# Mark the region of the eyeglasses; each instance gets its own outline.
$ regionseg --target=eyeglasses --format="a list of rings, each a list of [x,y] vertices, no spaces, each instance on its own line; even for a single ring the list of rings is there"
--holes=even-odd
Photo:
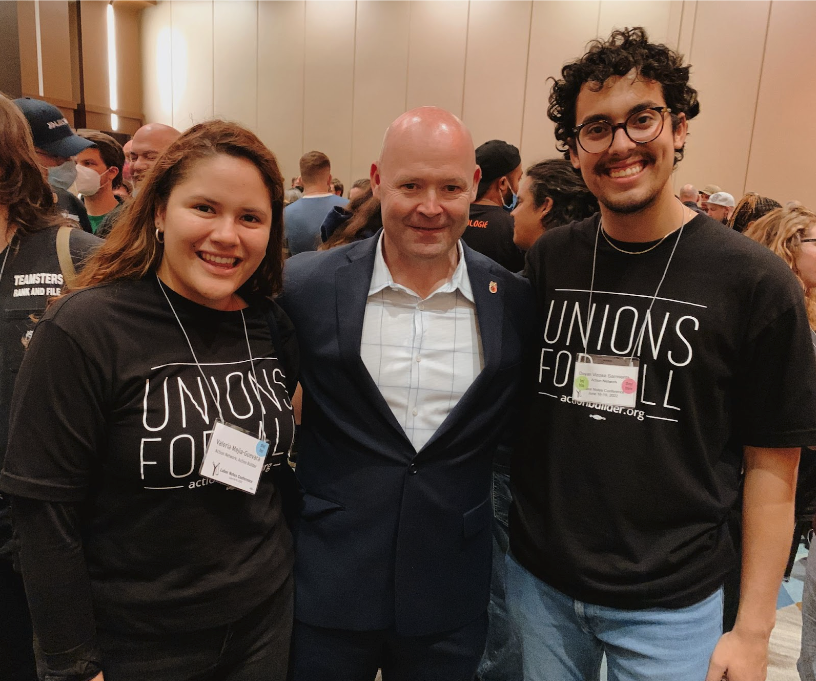
[[[801,243],[816,242],[816,238],[807,238],[805,239],[801,239],[800,242]]]
[[[596,120],[587,122],[573,128],[573,133],[582,149],[588,153],[601,153],[607,150],[612,145],[616,131],[622,128],[631,141],[637,144],[644,144],[654,141],[663,131],[665,118],[663,113],[672,113],[670,108],[661,106],[642,109],[631,114],[623,123],[613,124],[606,120]]]

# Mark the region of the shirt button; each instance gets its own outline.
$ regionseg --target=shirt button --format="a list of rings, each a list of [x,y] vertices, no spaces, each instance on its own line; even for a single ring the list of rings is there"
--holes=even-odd
[[[416,415],[417,417],[418,411],[417,409],[413,409],[412,413],[415,417]]]
[[[412,463],[409,467],[409,472],[411,475],[415,475],[418,471],[418,469],[416,465]]]
[[[422,311],[425,309],[423,304],[419,304],[418,307],[419,310]]]
[[[417,356],[416,358],[416,362],[421,362],[421,356]]]

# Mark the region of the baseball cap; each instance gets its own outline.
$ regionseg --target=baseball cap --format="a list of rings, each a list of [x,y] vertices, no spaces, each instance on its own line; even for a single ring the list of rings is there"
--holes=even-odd
[[[718,191],[711,195],[706,203],[727,207],[735,207],[735,202],[734,197],[729,193]]]
[[[476,148],[476,162],[480,166],[482,173],[480,184],[488,184],[499,178],[508,174],[517,168],[522,163],[518,148],[501,140],[491,140]]]
[[[44,101],[31,98],[20,98],[13,101],[22,112],[27,120],[32,133],[33,141],[35,147],[53,156],[65,158],[74,156],[85,149],[93,146],[93,142],[84,139],[76,135],[71,128],[67,120],[58,108]]]
[[[704,187],[700,192],[704,194],[711,195],[719,192],[723,192],[719,186],[713,184],[709,184]]]

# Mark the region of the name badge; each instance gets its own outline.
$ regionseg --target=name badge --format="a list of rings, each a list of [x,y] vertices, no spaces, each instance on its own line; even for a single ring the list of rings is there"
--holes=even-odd
[[[632,408],[636,407],[639,361],[633,358],[577,353],[576,357],[572,396],[574,401]]]
[[[255,494],[264,466],[264,461],[269,449],[269,442],[254,437],[251,433],[217,419],[214,426],[199,472],[205,477],[251,494]]]

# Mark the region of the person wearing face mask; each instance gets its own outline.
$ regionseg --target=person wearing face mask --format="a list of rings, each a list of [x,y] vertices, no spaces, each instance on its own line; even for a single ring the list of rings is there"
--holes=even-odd
[[[77,133],[84,139],[91,141],[94,145],[77,155],[77,169],[84,173],[77,178],[76,187],[84,202],[91,224],[93,232],[97,233],[99,226],[108,214],[119,206],[123,200],[113,192],[122,184],[122,172],[125,159],[123,148],[115,139],[104,133],[88,130],[82,130]]]
[[[522,251],[513,243],[513,219],[509,212],[515,205],[520,180],[522,175],[521,158],[517,147],[500,140],[490,140],[476,149],[476,160],[482,171],[482,178],[479,184],[476,201],[471,204],[468,225],[462,238],[468,246],[492,259],[510,271],[517,272],[523,268],[524,258]]]
[[[38,161],[43,173],[52,189],[56,203],[64,215],[78,223],[84,231],[91,233],[92,229],[87,213],[81,201],[68,190],[74,185],[77,178],[76,161],[72,158],[93,144],[76,135],[61,111],[56,107],[44,101],[26,97],[13,100],[14,104],[21,110],[29,125]]]
[[[0,202],[0,302],[3,312],[0,328],[0,467],[5,457],[12,393],[27,344],[33,333],[34,319],[44,312],[49,298],[60,293],[63,285],[102,241],[75,228],[75,224],[60,214],[54,203],[51,189],[45,181],[32,142],[28,124],[17,107],[0,94]],[[16,544],[13,539],[9,498],[0,492],[0,678],[4,681],[37,681],[32,641],[33,633],[22,579],[15,565]]]

